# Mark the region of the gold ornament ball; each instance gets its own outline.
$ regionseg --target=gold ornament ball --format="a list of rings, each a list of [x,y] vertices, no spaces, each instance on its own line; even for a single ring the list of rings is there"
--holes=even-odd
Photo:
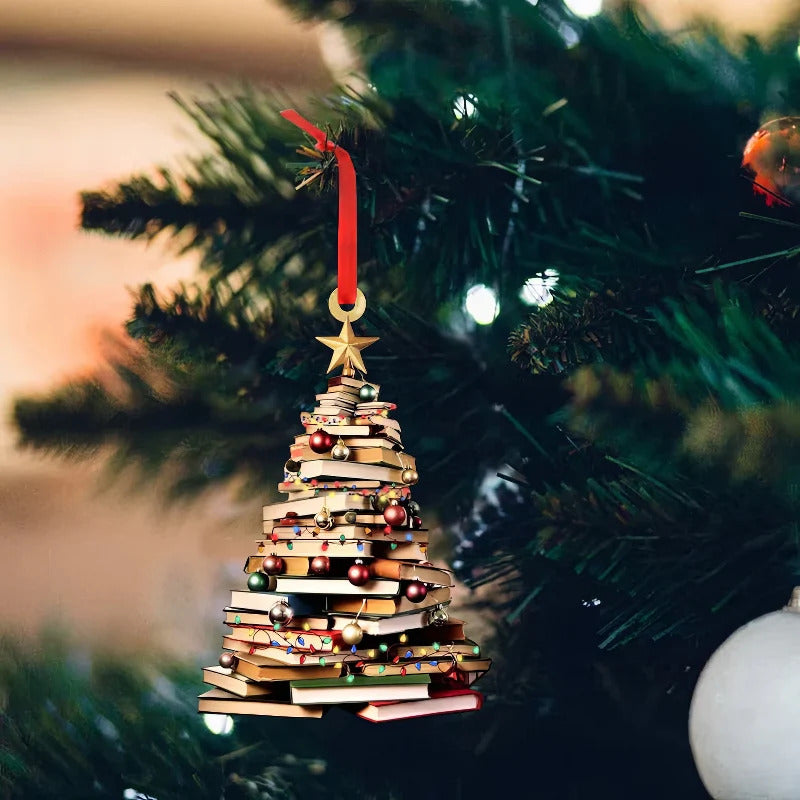
[[[342,443],[337,443],[332,449],[331,454],[333,459],[337,460],[344,461],[348,459],[350,455],[350,448]]]
[[[357,513],[353,511],[349,511],[344,515],[344,519],[346,523],[352,525],[356,523],[357,519]]]
[[[419,476],[416,470],[409,468],[407,468],[402,471],[401,476],[403,483],[408,484],[415,484],[419,481]]]
[[[360,643],[364,634],[363,630],[357,623],[353,622],[345,626],[342,632],[342,640],[348,645],[356,645]]]

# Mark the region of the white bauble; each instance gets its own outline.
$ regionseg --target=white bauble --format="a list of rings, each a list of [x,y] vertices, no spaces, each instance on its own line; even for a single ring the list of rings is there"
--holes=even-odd
[[[798,800],[800,796],[800,669],[800,587],[795,589],[788,607],[760,617],[735,631],[712,656],[700,675],[692,700],[689,718],[690,744],[698,771],[707,790],[715,800]]]

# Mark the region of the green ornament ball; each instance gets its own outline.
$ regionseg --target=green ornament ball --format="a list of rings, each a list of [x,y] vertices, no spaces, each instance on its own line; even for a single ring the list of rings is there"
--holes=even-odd
[[[269,581],[267,576],[260,572],[254,572],[248,578],[247,584],[249,590],[257,592],[266,590],[269,584]]]
[[[375,400],[377,393],[373,385],[365,384],[359,388],[359,400],[362,402],[371,402]]]
[[[379,495],[372,495],[372,504],[374,509],[380,513],[383,513],[390,504],[391,499],[389,498],[388,494],[383,494]]]

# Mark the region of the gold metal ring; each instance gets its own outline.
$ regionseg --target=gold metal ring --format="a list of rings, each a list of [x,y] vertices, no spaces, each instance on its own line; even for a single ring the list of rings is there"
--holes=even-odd
[[[337,298],[338,289],[334,289],[329,298],[328,304],[331,315],[337,320],[343,322],[348,321],[352,322],[358,319],[363,315],[366,308],[366,297],[360,289],[356,289],[356,301],[353,308],[349,311],[345,311],[340,305]]]

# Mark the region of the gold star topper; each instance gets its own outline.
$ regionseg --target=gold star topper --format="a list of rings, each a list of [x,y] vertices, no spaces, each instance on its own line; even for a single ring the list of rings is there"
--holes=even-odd
[[[327,372],[331,372],[336,367],[342,364],[343,368],[342,374],[351,377],[355,375],[355,367],[363,373],[367,372],[360,351],[377,341],[379,337],[361,337],[355,336],[349,319],[345,319],[339,337],[329,336],[315,338],[319,341],[333,350],[331,360]]]

